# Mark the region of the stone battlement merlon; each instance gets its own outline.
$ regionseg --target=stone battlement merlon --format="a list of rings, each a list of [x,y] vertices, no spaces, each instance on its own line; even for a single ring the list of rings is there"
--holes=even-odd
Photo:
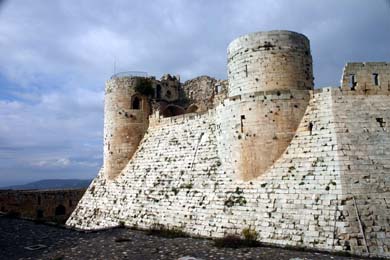
[[[390,63],[386,62],[352,62],[346,64],[343,70],[341,81],[341,88],[344,90],[348,90],[360,92],[364,92],[365,94],[378,93],[384,93],[390,91]]]

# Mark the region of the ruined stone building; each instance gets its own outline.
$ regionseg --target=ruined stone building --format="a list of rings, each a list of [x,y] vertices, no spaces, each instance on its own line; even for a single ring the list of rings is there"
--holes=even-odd
[[[265,243],[347,252],[363,255],[390,257],[390,63],[380,62],[349,63],[345,66],[340,87],[313,88],[312,60],[309,41],[303,34],[287,31],[255,32],[235,39],[228,47],[228,82],[204,76],[180,83],[180,77],[167,75],[158,80],[144,75],[116,75],[106,82],[105,94],[104,145],[104,165],[67,222],[70,227],[89,230],[123,225],[145,229],[158,225],[179,229],[193,236],[210,237],[222,237],[228,234],[241,234],[242,230],[248,228],[256,231],[258,240]]]

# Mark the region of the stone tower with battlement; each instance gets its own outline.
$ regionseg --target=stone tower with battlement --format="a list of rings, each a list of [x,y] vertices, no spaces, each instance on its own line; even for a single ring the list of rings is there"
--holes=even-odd
[[[143,77],[124,77],[116,78],[116,77],[106,82],[105,94],[104,121],[104,172],[107,179],[113,179],[119,174],[126,165],[136,150],[148,127],[148,119],[151,109],[146,96],[136,92],[135,88],[141,81]]]
[[[229,167],[233,165],[239,179],[250,180],[263,174],[282,154],[292,139],[306,109],[309,99],[309,90],[313,89],[312,61],[309,41],[303,34],[287,31],[271,31],[269,32],[258,32],[242,36],[231,42],[228,48],[228,78],[229,82],[228,91],[229,99],[225,102],[225,106],[217,108],[218,114],[217,118],[222,130],[220,142],[221,150],[221,156]]]
[[[177,114],[184,113],[184,109],[176,107],[171,103],[179,99],[180,92],[179,85],[179,79],[168,74],[163,76],[161,80],[157,80],[153,77],[148,77],[146,75],[131,75],[132,72],[125,72],[114,75],[111,79],[106,82],[105,93],[104,122],[104,169],[105,177],[110,180],[117,177],[132,157],[138,147],[140,142],[149,126],[149,117],[152,111],[152,103],[158,102],[159,107],[155,109],[163,114],[172,116]]]

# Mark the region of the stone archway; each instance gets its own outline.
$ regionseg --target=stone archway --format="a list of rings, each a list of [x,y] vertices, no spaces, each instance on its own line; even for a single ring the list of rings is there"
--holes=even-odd
[[[199,109],[199,108],[196,104],[192,104],[187,108],[186,113],[194,113],[198,111]]]
[[[170,117],[185,114],[185,110],[181,107],[176,105],[169,105],[165,107],[162,112],[163,117]]]
[[[60,204],[61,205],[58,205],[55,209],[55,216],[65,215],[66,214],[66,210],[65,206],[64,206]]]
[[[136,95],[134,95],[133,97],[132,95],[131,102],[131,109],[138,110],[142,108],[142,98],[140,96]]]

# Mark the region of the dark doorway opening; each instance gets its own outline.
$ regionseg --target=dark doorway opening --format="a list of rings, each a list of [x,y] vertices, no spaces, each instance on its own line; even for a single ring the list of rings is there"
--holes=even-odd
[[[65,215],[66,211],[65,207],[62,205],[58,205],[55,209],[55,216],[64,215]]]
[[[139,98],[137,97],[135,97],[132,102],[132,109],[134,109],[139,110],[140,108],[140,104],[141,102]]]
[[[43,212],[44,213],[45,212],[41,209],[38,209],[36,212],[36,218],[39,219],[43,218],[44,216]]]
[[[161,99],[161,85],[157,85],[156,90],[156,99]]]
[[[182,108],[178,106],[174,105],[168,105],[162,112],[163,117],[170,117],[184,114],[185,112],[186,111]]]

